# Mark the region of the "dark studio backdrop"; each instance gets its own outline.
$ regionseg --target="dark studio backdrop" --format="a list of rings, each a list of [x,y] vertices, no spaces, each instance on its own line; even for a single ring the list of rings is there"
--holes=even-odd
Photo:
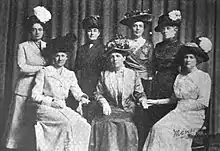
[[[145,31],[145,36],[153,41],[154,44],[162,40],[161,34],[153,31],[154,28],[157,24],[158,17],[162,14],[174,9],[178,9],[181,10],[183,18],[179,37],[182,42],[188,42],[198,35],[207,36],[213,42],[213,49],[210,55],[210,61],[201,65],[200,68],[209,73],[212,79],[212,94],[210,103],[209,120],[209,135],[214,136],[220,133],[220,52],[220,27],[220,4],[220,0],[0,0],[0,81],[0,137],[2,134],[5,122],[15,83],[16,77],[18,72],[16,64],[16,59],[17,45],[28,39],[24,29],[24,22],[26,18],[30,13],[33,7],[40,5],[45,6],[52,14],[52,19],[46,30],[45,40],[61,35],[64,35],[69,32],[72,32],[76,34],[78,40],[75,44],[73,52],[68,64],[69,68],[73,68],[77,47],[85,43],[85,34],[82,28],[81,23],[84,17],[88,15],[101,15],[104,28],[102,32],[102,36],[104,44],[116,33],[120,33],[124,35],[130,36],[130,30],[119,23],[125,13],[133,9],[149,9],[155,18],[149,26],[150,28]],[[153,34],[148,35],[149,31]]]

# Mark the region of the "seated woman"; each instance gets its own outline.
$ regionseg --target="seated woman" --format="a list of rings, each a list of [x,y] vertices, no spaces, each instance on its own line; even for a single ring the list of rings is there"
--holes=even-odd
[[[67,107],[65,101],[68,95],[69,89],[77,101],[81,104],[89,102],[87,95],[83,93],[77,83],[77,80],[73,71],[68,70],[64,66],[68,58],[68,54],[72,47],[70,46],[76,39],[75,35],[68,34],[64,37],[54,39],[48,47],[53,52],[51,52],[53,59],[53,65],[48,66],[42,69],[37,75],[35,81],[35,85],[32,91],[32,97],[33,101],[37,104],[37,108],[36,119],[37,123],[35,126],[37,149],[39,151],[84,151],[88,150],[89,139],[90,131],[90,126],[84,118],[79,114]]]
[[[124,62],[128,53],[128,47],[127,40],[122,38],[117,38],[107,43],[106,48],[107,48],[106,55],[109,60],[109,66],[108,70],[101,72],[101,76],[96,88],[96,92],[94,93],[96,101],[98,101],[102,107],[102,114],[96,116],[92,122],[92,127],[90,141],[90,151],[136,151],[138,146],[138,136],[136,127],[132,119],[135,110],[135,106],[136,102],[146,101],[146,97],[138,73],[132,70],[125,67]]]
[[[191,151],[192,137],[202,126],[204,122],[205,116],[205,108],[208,107],[210,95],[211,85],[211,81],[210,76],[206,73],[198,69],[197,65],[201,63],[209,60],[208,53],[211,49],[212,45],[211,41],[207,38],[203,37],[198,37],[192,42],[182,46],[176,56],[176,58],[181,66],[181,71],[178,75],[175,81],[174,86],[174,91],[175,95],[169,99],[148,100],[147,102],[150,103],[162,104],[171,103],[177,101],[177,107],[169,113],[153,126],[148,136],[144,146],[144,151]]]

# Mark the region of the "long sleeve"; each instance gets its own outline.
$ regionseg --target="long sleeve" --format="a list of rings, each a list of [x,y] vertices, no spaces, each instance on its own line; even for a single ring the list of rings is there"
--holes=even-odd
[[[72,72],[71,81],[70,79],[71,83],[70,86],[70,90],[74,97],[77,101],[81,101],[79,100],[83,97],[88,98],[88,96],[84,93],[82,91],[78,84],[77,79],[74,73],[75,72]]]
[[[134,98],[135,96],[136,100],[138,100],[143,97],[147,97],[146,96],[144,92],[143,86],[141,82],[141,80],[138,73],[136,71],[135,75],[136,73],[135,78],[134,93]]]
[[[101,75],[100,80],[99,78],[98,83],[96,87],[96,91],[94,92],[95,100],[96,100],[101,104],[108,102],[107,101],[104,96],[103,80],[103,76],[104,72],[102,72]]]
[[[156,49],[154,49],[152,53],[152,72],[153,76],[155,76],[157,69],[157,61],[156,57],[155,52]]]
[[[20,71],[28,75],[32,75],[36,74],[36,72],[40,70],[43,66],[38,66],[28,65],[27,62],[25,53],[25,49],[24,49],[23,45],[19,45],[18,48],[18,52],[17,56],[18,64]]]
[[[32,90],[32,94],[31,96],[33,100],[33,101],[40,102],[42,101],[42,104],[51,104],[53,98],[49,96],[45,96],[43,95],[44,83],[45,72],[44,69],[41,69],[37,74],[35,80],[35,85]]]
[[[197,78],[199,79],[197,85],[198,83],[199,93],[198,98],[194,100],[191,101],[189,106],[190,108],[190,110],[200,110],[206,108],[204,107],[208,107],[209,103],[211,88],[211,80],[210,76],[206,73],[202,72],[201,71]]]
[[[210,95],[211,91],[211,80],[210,76],[206,73],[204,73],[204,74],[199,81],[201,81],[197,84],[199,84],[199,96],[197,100],[196,101],[206,106],[207,108],[209,104]]]

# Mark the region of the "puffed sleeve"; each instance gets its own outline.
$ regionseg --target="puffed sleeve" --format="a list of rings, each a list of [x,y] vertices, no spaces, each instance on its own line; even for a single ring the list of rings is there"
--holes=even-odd
[[[71,77],[70,82],[71,80],[70,89],[70,90],[72,94],[77,101],[80,101],[82,97],[84,97],[88,99],[89,97],[84,93],[82,91],[78,84],[78,82],[74,72],[71,72]]]
[[[20,72],[22,72],[28,75],[33,75],[37,73],[35,72],[37,72],[44,66],[35,66],[29,65],[25,62],[28,62],[26,61],[25,48],[24,49],[23,45],[19,44],[18,48],[17,61],[18,61],[17,63],[20,70]]]
[[[33,100],[33,101],[43,104],[47,105],[51,105],[51,103],[53,99],[53,98],[49,96],[45,96],[43,95],[44,83],[45,73],[45,69],[41,69],[37,74],[35,80],[35,85],[32,90],[32,94],[31,96]]]
[[[199,96],[197,100],[199,102],[207,107],[208,107],[210,98],[211,88],[211,79],[208,73],[206,73],[202,72],[205,74],[201,74],[198,84],[199,90]]]
[[[145,95],[143,86],[141,82],[141,80],[139,76],[138,72],[135,72],[135,79],[134,92],[134,96],[136,99],[137,100],[138,100],[143,97],[147,98],[146,97],[146,95]]]
[[[105,93],[103,85],[104,76],[104,72],[101,72],[101,75],[99,81],[98,79],[98,83],[96,87],[96,91],[94,93],[95,100],[96,100],[101,104],[107,103],[107,101],[104,96],[104,91]]]

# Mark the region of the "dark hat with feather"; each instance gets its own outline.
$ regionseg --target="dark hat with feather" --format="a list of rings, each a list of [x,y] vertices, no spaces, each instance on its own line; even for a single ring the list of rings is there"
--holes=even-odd
[[[69,33],[64,36],[59,36],[55,38],[50,40],[47,44],[46,50],[44,52],[48,55],[46,56],[50,57],[59,52],[69,53],[73,51],[74,43],[76,40],[76,38],[75,34],[71,33]]]
[[[38,23],[42,25],[43,26],[45,26],[46,23],[51,20],[51,14],[45,7],[41,6],[38,6],[32,9],[34,10],[32,11],[30,16],[27,19],[25,23],[26,28],[27,28],[29,31],[34,23]]]
[[[101,29],[102,27],[101,20],[99,15],[92,15],[87,17],[83,20],[82,24],[84,29],[96,28]]]
[[[116,34],[115,37],[108,42],[107,43],[105,47],[105,52],[104,56],[106,56],[106,57],[110,55],[112,53],[116,52],[122,54],[124,56],[128,55],[130,50],[129,39],[128,39],[123,36],[119,34]]]
[[[175,26],[179,27],[181,24],[181,12],[178,10],[174,10],[172,11],[167,13],[160,16],[158,22],[158,26],[155,27],[155,31],[158,32],[160,32],[163,27],[168,26]]]
[[[198,57],[196,58],[200,60],[197,60],[197,64],[208,61],[209,59],[208,53],[211,51],[212,47],[212,43],[207,37],[203,37],[199,36],[194,40],[190,42],[189,42],[182,46],[176,56],[176,58],[177,62],[181,65],[185,55],[188,54],[192,54]]]
[[[120,23],[129,27],[132,27],[133,23],[138,22],[136,21],[140,21],[144,23],[148,23],[152,22],[153,17],[152,14],[149,13],[149,10],[145,10],[141,11],[137,10],[133,10],[129,12],[127,12],[124,16],[124,17],[120,22]]]

